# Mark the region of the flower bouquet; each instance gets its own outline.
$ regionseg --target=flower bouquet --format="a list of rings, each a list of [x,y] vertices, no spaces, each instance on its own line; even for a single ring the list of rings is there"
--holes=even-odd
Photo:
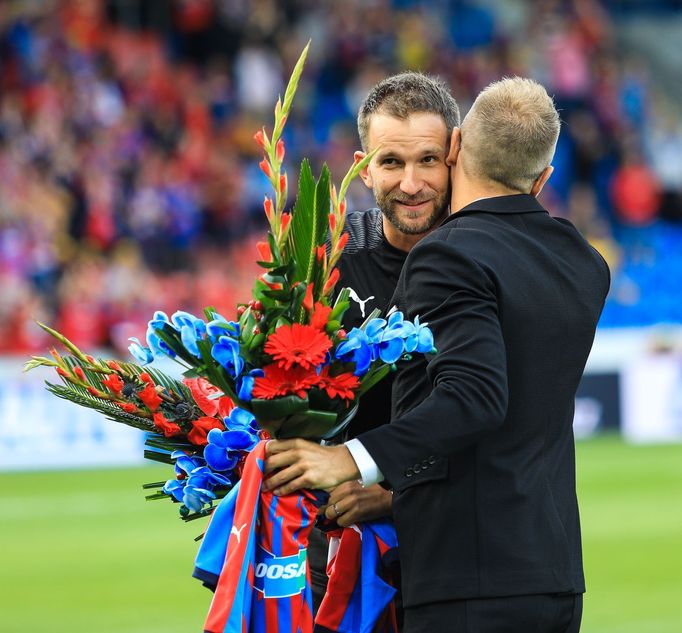
[[[335,291],[340,275],[337,265],[349,237],[344,231],[347,187],[372,157],[372,153],[351,168],[336,191],[326,165],[316,180],[306,159],[301,165],[294,209],[285,212],[289,181],[283,166],[285,148],[282,135],[308,51],[307,45],[292,72],[283,100],[278,99],[270,137],[264,128],[254,135],[265,156],[259,165],[273,186],[274,196],[263,201],[269,228],[266,240],[257,244],[262,273],[255,282],[250,300],[237,306],[233,321],[207,307],[202,318],[180,310],[171,316],[156,311],[148,326],[145,342],[131,338],[130,351],[137,363],[92,358],[50,327],[41,326],[70,350],[66,357],[52,349],[52,357],[33,357],[25,367],[54,366],[63,383],[46,386],[57,396],[101,412],[111,420],[147,431],[145,457],[174,466],[176,476],[168,481],[146,484],[150,499],[169,498],[180,503],[180,514],[186,521],[213,514],[197,560],[196,576],[217,590],[205,630],[239,630],[248,613],[264,613],[266,598],[291,600],[287,612],[302,614],[291,630],[309,630],[309,588],[305,583],[305,547],[320,498],[310,491],[278,500],[262,490],[264,439],[301,437],[318,441],[336,437],[353,417],[362,395],[411,354],[433,352],[433,337],[426,324],[405,321],[399,311],[382,319],[375,310],[360,327],[345,333],[341,323],[349,303],[350,290]],[[171,358],[183,367],[184,380],[177,380],[148,365],[158,358]],[[268,575],[287,556],[296,570],[286,584]],[[248,539],[240,537],[247,523],[254,529]]]

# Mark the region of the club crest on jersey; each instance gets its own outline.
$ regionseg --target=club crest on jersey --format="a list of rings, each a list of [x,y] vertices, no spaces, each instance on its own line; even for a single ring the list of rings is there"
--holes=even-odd
[[[298,554],[285,557],[276,557],[259,545],[256,550],[256,560],[254,578],[254,588],[262,593],[265,598],[284,598],[299,594],[304,590],[306,578],[307,549],[303,548],[299,550]]]

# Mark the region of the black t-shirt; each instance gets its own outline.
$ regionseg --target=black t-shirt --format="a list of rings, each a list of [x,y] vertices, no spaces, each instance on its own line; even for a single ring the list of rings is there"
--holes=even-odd
[[[360,326],[374,309],[378,307],[383,318],[391,307],[390,302],[395,290],[407,253],[390,245],[384,236],[380,209],[371,209],[364,212],[348,213],[344,229],[349,235],[349,240],[339,261],[340,279],[336,286],[339,290],[345,287],[352,289],[350,306],[344,317],[344,327],[347,331]],[[347,438],[352,437],[390,421],[391,407],[391,390],[394,374],[392,373],[362,396],[359,409],[347,430]]]
[[[371,209],[364,212],[349,213],[346,219],[345,230],[350,236],[339,263],[340,279],[336,286],[339,291],[345,287],[352,289],[353,298],[342,322],[348,332],[354,327],[360,327],[370,313],[376,308],[380,309],[383,317],[387,314],[407,253],[390,246],[384,237],[381,212],[377,209]],[[337,441],[354,437],[363,432],[389,422],[391,414],[391,390],[394,376],[393,372],[362,396],[359,409],[346,431]],[[311,532],[308,550],[308,558],[312,582],[314,611],[316,612],[324,595],[327,582],[326,572],[327,548],[327,539],[317,528]]]

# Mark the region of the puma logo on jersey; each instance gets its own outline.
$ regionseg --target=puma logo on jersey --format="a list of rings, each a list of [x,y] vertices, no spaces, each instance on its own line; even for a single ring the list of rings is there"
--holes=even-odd
[[[233,524],[230,535],[235,534],[236,537],[239,544],[242,530],[246,527],[246,523],[245,523],[241,526],[242,527],[238,529]]]
[[[362,300],[352,288],[348,288],[349,292],[349,298],[355,301],[360,306],[361,314],[363,318],[366,316],[365,312],[365,305],[371,300],[375,298],[373,295],[364,300]]]

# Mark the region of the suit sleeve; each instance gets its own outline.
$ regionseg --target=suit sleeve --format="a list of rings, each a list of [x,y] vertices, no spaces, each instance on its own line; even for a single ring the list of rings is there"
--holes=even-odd
[[[505,348],[500,325],[496,287],[492,276],[451,242],[426,240],[414,248],[407,260],[398,285],[398,292],[406,318],[420,317],[433,331],[437,352],[427,365],[427,377],[432,387],[430,395],[416,406],[390,423],[360,435],[359,439],[375,461],[388,482],[397,491],[425,481],[440,479],[447,476],[448,457],[478,441],[482,436],[493,431],[503,423],[507,407],[507,381]]]

